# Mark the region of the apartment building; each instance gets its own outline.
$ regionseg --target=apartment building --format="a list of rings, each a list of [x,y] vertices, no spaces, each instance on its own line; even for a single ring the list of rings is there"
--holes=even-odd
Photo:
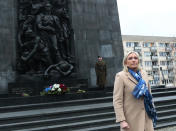
[[[123,46],[124,50],[124,55],[128,53],[130,51],[135,51],[139,53],[140,59],[140,63],[142,68],[148,73],[149,77],[149,81],[151,86],[156,86],[163,85],[170,86],[168,85],[175,86],[176,88],[176,37],[168,37],[150,36],[146,36],[126,35],[122,35]]]

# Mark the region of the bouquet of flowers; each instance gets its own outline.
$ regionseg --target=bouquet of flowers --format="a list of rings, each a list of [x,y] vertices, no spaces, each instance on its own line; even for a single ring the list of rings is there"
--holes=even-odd
[[[64,84],[54,84],[46,88],[41,92],[40,93],[41,96],[48,95],[57,95],[64,94],[70,91],[69,90]]]

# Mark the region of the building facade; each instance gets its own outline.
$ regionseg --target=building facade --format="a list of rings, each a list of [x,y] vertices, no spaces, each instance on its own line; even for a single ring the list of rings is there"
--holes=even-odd
[[[176,37],[169,37],[149,36],[144,36],[126,35],[122,35],[123,46],[124,50],[124,55],[128,53],[130,51],[135,51],[139,53],[140,58],[140,62],[142,69],[146,70],[149,76],[149,81],[151,86],[158,86],[162,85],[171,86],[176,86]]]

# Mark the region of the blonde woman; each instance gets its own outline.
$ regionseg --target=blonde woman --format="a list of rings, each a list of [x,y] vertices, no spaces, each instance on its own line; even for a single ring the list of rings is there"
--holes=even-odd
[[[124,58],[123,62],[124,70],[116,74],[115,79],[114,86],[113,99],[113,103],[116,116],[116,122],[119,122],[120,124],[121,131],[154,131],[153,125],[155,126],[157,118],[155,109],[152,101],[151,90],[149,87],[147,74],[143,71],[141,69],[139,63],[139,56],[137,52],[132,51],[127,54]]]

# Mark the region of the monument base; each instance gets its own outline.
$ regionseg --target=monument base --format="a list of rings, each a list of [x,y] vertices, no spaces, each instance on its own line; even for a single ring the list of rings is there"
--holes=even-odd
[[[14,96],[19,96],[23,94],[21,93],[26,93],[30,95],[31,96],[40,95],[40,92],[44,90],[47,87],[56,83],[59,84],[64,84],[69,88],[71,92],[77,91],[79,89],[87,90],[88,86],[88,81],[87,79],[79,78],[75,77],[76,74],[72,74],[74,75],[68,77],[64,77],[60,78],[58,75],[48,76],[47,77],[42,75],[43,74],[36,75],[37,74],[33,75],[22,75],[18,76],[16,80],[15,81],[8,84],[8,95],[9,97]]]

